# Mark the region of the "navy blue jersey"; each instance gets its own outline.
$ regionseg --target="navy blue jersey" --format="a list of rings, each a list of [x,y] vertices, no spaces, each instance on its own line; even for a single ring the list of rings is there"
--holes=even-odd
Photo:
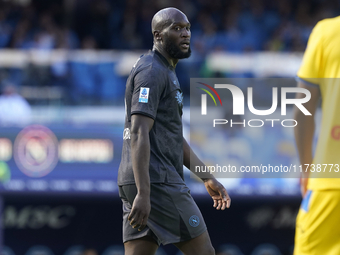
[[[139,114],[147,116],[154,120],[154,124],[149,134],[150,142],[150,151],[149,174],[151,183],[183,183],[183,144],[182,121],[183,95],[174,69],[162,55],[156,51],[149,51],[148,53],[140,57],[134,66],[128,78],[126,85],[125,100],[126,108],[125,125],[123,137],[123,147],[121,163],[119,168],[118,177],[118,185],[120,186],[135,183],[131,159],[130,135],[131,121],[132,114]]]

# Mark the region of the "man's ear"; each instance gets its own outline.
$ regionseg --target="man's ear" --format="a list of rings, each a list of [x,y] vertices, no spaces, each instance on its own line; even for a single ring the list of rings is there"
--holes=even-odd
[[[162,39],[160,31],[157,31],[157,30],[153,32],[154,36],[156,42],[158,42],[162,41]]]

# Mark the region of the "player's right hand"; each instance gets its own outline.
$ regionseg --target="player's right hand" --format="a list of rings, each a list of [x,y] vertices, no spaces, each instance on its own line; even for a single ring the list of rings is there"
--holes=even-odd
[[[129,222],[130,220],[130,225],[134,228],[138,228],[138,232],[144,229],[146,225],[151,209],[150,198],[150,196],[145,196],[138,194],[137,194],[134,200],[131,211],[128,217]]]

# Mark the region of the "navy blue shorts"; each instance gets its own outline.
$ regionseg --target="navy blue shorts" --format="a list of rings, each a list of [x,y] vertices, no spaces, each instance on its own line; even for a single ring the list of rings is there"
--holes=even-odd
[[[207,228],[201,213],[198,207],[190,194],[189,188],[184,184],[152,183],[151,186],[150,200],[151,204],[151,211],[147,222],[147,226],[141,231],[136,228],[132,228],[128,220],[128,216],[131,210],[133,201],[137,193],[137,189],[135,185],[125,185],[119,187],[119,194],[123,204],[123,242],[125,242],[146,236],[150,236],[154,238],[158,245],[163,244],[163,245],[185,241],[195,238],[205,232]]]

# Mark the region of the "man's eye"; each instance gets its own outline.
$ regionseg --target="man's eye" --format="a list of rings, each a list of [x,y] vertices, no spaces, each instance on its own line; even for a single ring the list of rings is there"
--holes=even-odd
[[[175,30],[178,31],[180,30],[180,27],[176,27]]]

